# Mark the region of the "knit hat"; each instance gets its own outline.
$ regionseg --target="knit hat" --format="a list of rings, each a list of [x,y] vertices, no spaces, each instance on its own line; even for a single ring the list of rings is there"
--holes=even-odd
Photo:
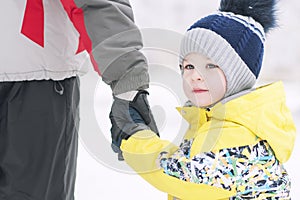
[[[274,11],[275,0],[221,0],[220,8],[218,13],[209,15],[199,20],[188,29],[182,40],[180,50],[180,64],[182,64],[184,57],[191,53],[199,53],[205,55],[217,64],[223,71],[225,75],[227,83],[227,89],[225,95],[227,97],[243,90],[248,89],[253,87],[259,75],[261,69],[264,52],[265,33],[275,26],[275,18]]]

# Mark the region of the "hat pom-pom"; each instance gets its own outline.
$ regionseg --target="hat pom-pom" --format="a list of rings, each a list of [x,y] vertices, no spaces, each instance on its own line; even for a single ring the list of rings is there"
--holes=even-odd
[[[275,12],[276,12],[275,6],[276,2],[276,0],[221,0],[219,10],[225,12],[231,12],[235,14],[252,17],[255,21],[259,22],[264,28],[264,30],[266,33],[277,25],[276,20]]]

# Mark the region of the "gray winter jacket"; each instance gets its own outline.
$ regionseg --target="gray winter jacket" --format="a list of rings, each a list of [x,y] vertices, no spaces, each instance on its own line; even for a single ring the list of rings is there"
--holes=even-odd
[[[146,59],[139,50],[143,47],[140,32],[134,23],[132,10],[128,0],[77,0],[73,1],[61,0],[44,0],[39,2],[35,0],[12,0],[10,1],[4,1],[2,6],[3,10],[0,14],[0,18],[3,31],[0,32],[0,42],[1,46],[0,55],[0,82],[9,81],[40,80],[46,79],[60,80],[74,76],[85,74],[92,65],[97,72],[101,75],[103,80],[112,87],[114,93],[117,94],[133,90],[147,88],[149,80]]]

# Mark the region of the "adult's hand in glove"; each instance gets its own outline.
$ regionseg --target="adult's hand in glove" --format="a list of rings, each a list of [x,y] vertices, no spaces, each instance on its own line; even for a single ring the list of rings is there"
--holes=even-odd
[[[137,132],[143,130],[150,129],[154,132],[159,136],[158,130],[149,105],[147,98],[148,92],[144,90],[140,90],[132,101],[129,101],[114,97],[114,102],[113,102],[110,114],[110,118],[112,126],[111,129],[111,134],[112,142],[111,146],[114,152],[118,153],[118,160],[124,160],[120,148],[121,143],[123,139],[128,139],[132,135]]]

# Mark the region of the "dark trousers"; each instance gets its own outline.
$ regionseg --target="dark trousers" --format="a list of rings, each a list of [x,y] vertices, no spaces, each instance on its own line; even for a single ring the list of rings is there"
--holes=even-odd
[[[78,141],[79,103],[79,77],[75,77],[59,81],[46,80],[38,81],[6,82],[0,82],[0,200],[74,200],[74,189],[76,170],[77,147]]]

